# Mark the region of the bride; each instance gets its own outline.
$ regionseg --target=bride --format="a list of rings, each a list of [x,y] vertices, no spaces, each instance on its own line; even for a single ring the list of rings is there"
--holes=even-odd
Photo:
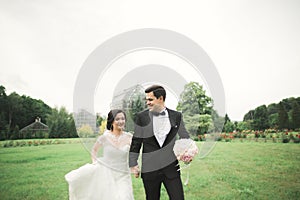
[[[123,131],[125,126],[126,116],[122,110],[112,110],[108,113],[107,124],[107,129],[97,140],[92,149],[91,155],[93,164],[87,164],[77,169],[72,171],[65,175],[65,178],[69,185],[69,200],[133,200],[133,192],[130,171],[128,165],[128,154],[132,136],[131,134]],[[103,148],[103,157],[97,157],[97,154],[101,148]]]

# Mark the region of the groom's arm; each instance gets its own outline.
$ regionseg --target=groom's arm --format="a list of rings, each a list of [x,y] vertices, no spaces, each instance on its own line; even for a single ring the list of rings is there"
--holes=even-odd
[[[133,135],[131,144],[129,154],[129,167],[134,167],[138,165],[138,162],[137,162],[139,155],[143,140],[142,133],[141,120],[139,114],[138,114],[135,122],[134,133]]]
[[[138,159],[141,147],[143,142],[142,131],[140,124],[140,118],[138,115],[135,124],[134,135],[133,135],[129,153],[129,166],[131,170],[131,174],[132,172],[134,174],[136,178],[138,178],[140,174],[140,170],[138,164]]]
[[[140,150],[142,142],[140,140],[142,139],[140,138],[133,137],[132,140],[131,147],[130,145],[129,160],[129,166],[131,170],[131,174],[132,172],[136,178],[138,178],[140,174],[140,170],[137,162],[139,155]]]
[[[130,148],[129,157],[129,167],[133,167],[138,165],[138,162],[137,162],[139,155],[142,143],[142,138],[140,138],[133,136]]]

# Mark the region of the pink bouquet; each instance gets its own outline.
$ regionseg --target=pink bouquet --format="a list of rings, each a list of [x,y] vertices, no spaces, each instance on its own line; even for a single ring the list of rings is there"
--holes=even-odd
[[[185,164],[189,164],[198,153],[198,148],[195,142],[191,139],[180,139],[176,141],[173,150],[175,155],[179,161],[183,161]]]

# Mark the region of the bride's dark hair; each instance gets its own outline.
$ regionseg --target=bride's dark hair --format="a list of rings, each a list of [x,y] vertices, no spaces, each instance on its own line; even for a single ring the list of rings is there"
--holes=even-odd
[[[125,117],[125,121],[126,120],[126,116],[125,112],[119,109],[112,109],[114,110],[110,110],[110,113],[109,111],[107,119],[107,123],[106,127],[108,131],[109,130],[113,131],[113,127],[112,124],[115,119],[115,116],[119,113],[123,113]]]

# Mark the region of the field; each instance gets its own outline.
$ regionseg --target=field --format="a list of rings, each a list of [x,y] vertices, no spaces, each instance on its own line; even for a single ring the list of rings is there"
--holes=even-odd
[[[203,159],[195,159],[189,169],[190,176],[188,185],[184,186],[186,200],[208,199],[299,199],[300,193],[300,144],[288,143],[240,142],[235,142],[218,142],[211,154],[207,157]],[[52,200],[57,199],[59,200],[68,199],[68,186],[63,176],[68,172],[90,161],[89,153],[79,141],[72,140],[76,142],[65,142],[65,144],[58,144],[16,147],[4,148],[0,148],[0,200],[26,199],[35,200],[35,199]],[[134,194],[136,200],[141,200],[145,199],[144,192],[141,179],[133,179]],[[184,169],[182,176],[183,182],[186,179],[188,170]],[[162,200],[167,199],[165,190],[162,190]],[[198,142],[199,148],[202,143]]]

